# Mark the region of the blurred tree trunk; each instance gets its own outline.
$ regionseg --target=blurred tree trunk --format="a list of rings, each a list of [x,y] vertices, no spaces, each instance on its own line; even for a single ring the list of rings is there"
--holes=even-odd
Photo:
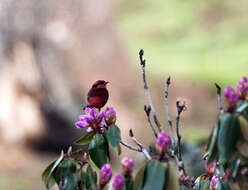
[[[98,1],[75,0],[71,1],[62,0],[58,1],[22,0],[17,1],[9,0],[4,0],[0,2],[0,21],[1,25],[0,30],[0,90],[1,94],[0,101],[0,121],[1,133],[3,140],[9,143],[17,143],[28,142],[42,150],[55,151],[66,147],[74,141],[80,135],[74,126],[83,104],[85,104],[81,95],[87,93],[87,89],[96,76],[110,78],[107,80],[113,80],[117,77],[122,77],[128,70],[126,57],[114,28],[113,11],[112,2],[108,0]],[[113,69],[122,70],[122,72],[113,72]],[[90,65],[90,69],[86,71],[84,69]],[[103,75],[102,69],[106,71]]]

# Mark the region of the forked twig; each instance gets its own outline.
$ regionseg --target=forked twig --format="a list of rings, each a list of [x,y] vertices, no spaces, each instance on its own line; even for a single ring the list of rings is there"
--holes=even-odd
[[[178,164],[179,164],[178,166],[180,170],[182,170],[184,175],[186,176],[186,172],[184,166],[184,162],[183,164],[182,157],[181,136],[179,132],[179,126],[180,116],[183,110],[184,111],[186,109],[185,102],[181,105],[179,100],[178,102],[177,100],[176,105],[177,109],[176,126],[176,132],[178,141],[177,143],[178,149],[177,153],[178,157]]]
[[[172,122],[170,114],[168,99],[168,97],[169,93],[168,93],[170,82],[170,78],[169,76],[166,82],[165,89],[165,104],[167,115],[169,125],[170,129],[170,134],[172,142],[172,145],[175,146],[175,140],[173,128]]]
[[[147,107],[145,104],[144,109],[144,110],[146,114],[148,122],[149,123],[151,127],[155,137],[157,138],[158,136],[156,131],[154,127],[150,118],[151,107],[148,105]]]
[[[134,142],[138,145],[145,156],[148,160],[151,160],[151,157],[147,150],[145,148],[134,136],[132,129],[129,130],[129,135]]]
[[[144,85],[145,94],[146,94],[148,101],[148,103],[151,108],[152,113],[154,121],[157,127],[159,132],[161,132],[161,129],[159,121],[158,121],[156,113],[152,103],[152,101],[150,93],[146,80],[145,67],[146,61],[143,59],[144,51],[142,48],[139,53],[140,61],[141,67],[142,65],[142,73]]]

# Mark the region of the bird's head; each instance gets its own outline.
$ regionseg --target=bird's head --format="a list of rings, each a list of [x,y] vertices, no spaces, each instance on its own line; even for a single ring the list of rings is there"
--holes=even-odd
[[[92,88],[107,88],[107,86],[106,85],[110,82],[102,80],[97,80],[92,86]]]

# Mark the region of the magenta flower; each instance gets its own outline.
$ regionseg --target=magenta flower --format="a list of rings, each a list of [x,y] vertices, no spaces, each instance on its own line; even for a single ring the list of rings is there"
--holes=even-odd
[[[116,113],[113,107],[107,107],[107,109],[105,111],[105,121],[108,127],[109,126],[113,124],[115,124],[116,120]]]
[[[169,137],[165,131],[162,131],[159,135],[156,141],[156,145],[157,153],[162,156],[166,152],[168,148],[171,144],[171,140],[170,135]]]
[[[210,190],[216,190],[217,186],[220,181],[220,178],[216,175],[215,175],[211,178],[210,185]]]
[[[208,163],[208,159],[205,159],[204,161],[206,172],[207,170],[208,175],[213,175],[216,165],[216,161],[212,161],[211,163]]]
[[[100,179],[100,186],[103,188],[110,180],[112,176],[112,170],[110,164],[109,165],[108,163],[104,165],[100,171],[99,175]]]
[[[227,111],[232,112],[236,107],[236,106],[238,99],[238,95],[235,91],[231,86],[227,86],[224,92],[224,96],[226,99],[228,103],[228,106]]]
[[[122,190],[122,189],[124,185],[124,176],[123,178],[122,174],[119,173],[116,175],[115,176],[112,183],[112,188],[115,190]]]
[[[132,170],[134,166],[134,162],[131,158],[127,157],[126,157],[122,159],[122,166],[124,175],[131,175]]]
[[[245,100],[248,92],[248,81],[247,77],[243,77],[238,83],[237,88],[237,93],[239,97],[240,100]]]
[[[80,121],[77,121],[75,124],[76,127],[79,128],[87,128],[87,132],[96,131],[104,127],[104,122],[103,124],[102,120],[105,116],[105,114],[104,112],[100,112],[98,113],[95,108],[90,108],[86,107],[85,110],[85,115],[80,115]]]

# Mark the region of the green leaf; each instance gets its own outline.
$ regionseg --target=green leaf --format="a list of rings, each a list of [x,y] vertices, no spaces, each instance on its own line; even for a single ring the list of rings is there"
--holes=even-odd
[[[248,103],[244,101],[245,102],[241,102],[238,106],[236,110],[237,113],[241,113],[248,110]]]
[[[106,136],[109,144],[111,145],[109,146],[115,147],[120,144],[121,139],[120,130],[116,125],[111,125],[106,132]]]
[[[139,188],[140,185],[141,187],[143,183],[143,179],[145,171],[147,164],[151,161],[145,161],[145,163],[141,166],[136,175],[134,181],[134,190],[138,190]]]
[[[91,159],[98,168],[101,169],[103,165],[107,163],[108,161],[108,145],[103,135],[99,134],[93,137],[93,139],[90,144],[88,150],[89,150],[89,154]]]
[[[129,177],[125,177],[125,182],[123,190],[133,190],[133,182],[132,178]]]
[[[86,188],[89,189],[89,188],[91,189],[95,189],[97,181],[97,176],[96,172],[93,171],[91,165],[90,167],[90,163],[87,168],[86,181]]]
[[[239,152],[243,157],[247,159],[248,157],[248,142],[242,139],[243,140],[240,140],[238,141],[236,146]]]
[[[210,184],[210,182],[208,181],[202,181],[200,184],[200,189],[198,190],[209,190]]]
[[[122,150],[120,144],[118,144],[117,147],[117,152],[119,156],[122,152]]]
[[[207,152],[204,156],[204,157],[206,156],[208,157],[208,161],[210,162],[215,159],[216,159],[215,156],[216,158],[217,145],[217,141],[220,125],[219,119],[218,121],[215,125],[211,134],[207,148]]]
[[[80,145],[86,145],[90,143],[93,138],[93,137],[95,134],[95,132],[93,131],[89,133],[88,133],[76,141],[75,140],[75,144]]]
[[[155,188],[156,186],[156,190],[162,190],[164,189],[165,179],[165,169],[161,163],[155,160],[151,160],[147,165],[146,167],[143,184],[143,190],[151,190]]]
[[[77,182],[78,180],[77,184],[78,182],[78,186],[79,188],[78,189],[84,190],[85,189],[86,177],[87,174],[86,173],[83,169],[82,167],[78,173],[77,171]]]
[[[77,184],[76,170],[77,168],[75,162],[71,160],[69,160],[65,159],[67,160],[63,160],[59,165],[56,170],[55,178],[56,182],[58,185],[62,184],[63,189],[66,190],[74,190]]]
[[[78,150],[73,152],[72,153],[71,157],[75,160],[78,161],[82,161],[85,153],[85,150],[81,149]]]
[[[62,154],[58,159],[54,161],[46,168],[42,174],[42,180],[45,184],[47,187],[51,188],[55,183],[54,176],[53,178],[52,174],[55,170],[58,165],[59,165],[63,158]]]
[[[216,189],[219,190],[231,190],[230,185],[229,185],[227,180],[223,180],[225,181],[221,182],[218,184]]]
[[[228,113],[220,116],[220,130],[218,136],[218,145],[219,161],[221,164],[225,164],[231,156],[233,153],[238,139],[240,135],[240,124],[237,116],[229,113]]]
[[[248,120],[247,120],[241,115],[237,118],[239,118],[240,125],[242,134],[245,140],[248,141]]]
[[[182,190],[191,190],[185,186],[182,185],[182,187],[181,185],[179,189]]]

